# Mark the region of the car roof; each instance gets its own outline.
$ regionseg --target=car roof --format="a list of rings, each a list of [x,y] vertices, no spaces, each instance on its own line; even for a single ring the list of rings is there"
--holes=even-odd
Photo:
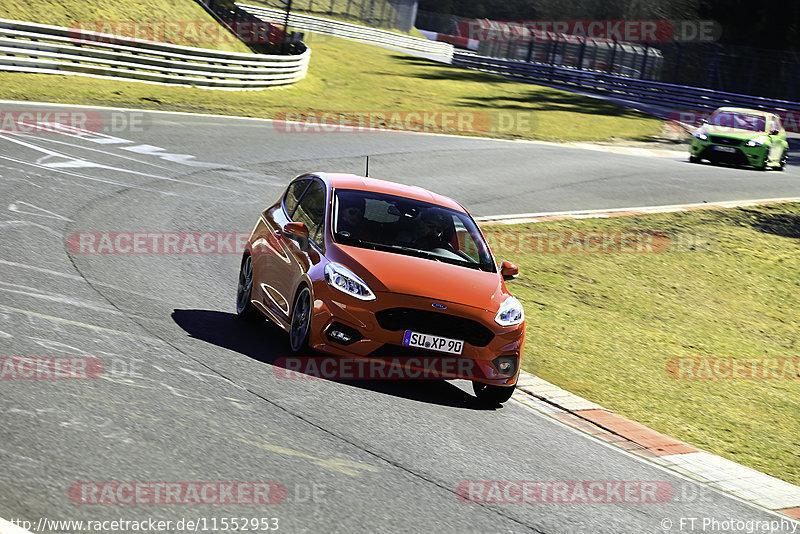
[[[328,182],[332,188],[349,189],[382,193],[439,205],[461,212],[467,213],[465,209],[456,201],[450,198],[417,186],[411,186],[387,180],[342,173],[313,173]]]
[[[760,110],[744,108],[732,107],[721,107],[714,111],[716,112],[714,113],[722,111],[727,112],[743,113],[768,117],[772,117],[775,113]]]

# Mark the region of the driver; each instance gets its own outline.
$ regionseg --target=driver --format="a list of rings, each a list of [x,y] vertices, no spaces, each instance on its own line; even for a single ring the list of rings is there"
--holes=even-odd
[[[361,240],[371,240],[373,236],[368,226],[368,222],[364,217],[366,203],[364,198],[359,196],[354,198],[343,198],[340,203],[338,210],[337,233],[345,237],[350,237]]]
[[[423,250],[430,250],[438,248],[448,248],[448,244],[444,236],[446,220],[443,214],[435,210],[427,210],[421,214],[419,221],[418,219],[417,236],[414,242],[415,246]]]

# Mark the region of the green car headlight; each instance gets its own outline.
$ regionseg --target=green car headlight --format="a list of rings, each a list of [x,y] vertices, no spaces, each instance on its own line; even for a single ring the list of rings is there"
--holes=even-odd
[[[705,132],[699,131],[694,133],[694,137],[700,140],[704,141],[708,140],[708,136]]]
[[[764,137],[765,136],[761,136],[748,140],[745,145],[748,147],[752,147],[761,146],[767,142],[768,142],[768,138]]]

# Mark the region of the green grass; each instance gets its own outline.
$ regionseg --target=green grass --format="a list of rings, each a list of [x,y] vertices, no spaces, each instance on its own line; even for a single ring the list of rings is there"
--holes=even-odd
[[[3,18],[70,27],[83,27],[94,30],[99,30],[98,26],[92,25],[81,26],[81,23],[90,23],[99,21],[160,23],[165,22],[204,22],[216,24],[215,19],[210,15],[194,0],[93,0],[89,1],[61,0],[0,0],[0,16]],[[229,34],[232,39],[217,43],[215,39],[205,39],[184,30],[172,37],[164,32],[165,41],[183,45],[239,52],[250,52],[249,48]],[[117,25],[114,34],[125,35],[123,25]],[[143,34],[142,38],[150,38],[147,34]]]
[[[670,378],[666,371],[667,361],[674,357],[771,358],[800,357],[800,203],[768,207],[542,223],[513,227],[489,226],[488,235],[497,238],[496,232],[656,231],[665,233],[672,241],[666,252],[645,254],[575,253],[498,253],[499,257],[518,264],[522,275],[508,287],[525,304],[527,327],[523,367],[546,380],[659,431],[794,484],[800,484],[800,380],[691,380]]]
[[[659,133],[662,121],[619,106],[554,89],[516,82],[494,75],[461,69],[342,39],[332,38],[313,44],[310,69],[307,78],[292,86],[256,91],[225,91],[48,75],[0,73],[0,98],[152,108],[273,118],[281,112],[358,111],[460,111],[474,113],[477,135],[550,140],[605,140],[611,138],[646,139]]]

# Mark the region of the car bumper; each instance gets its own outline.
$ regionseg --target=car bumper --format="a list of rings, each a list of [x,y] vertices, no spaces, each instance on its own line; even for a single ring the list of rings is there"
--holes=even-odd
[[[494,313],[450,302],[446,312],[436,312],[431,306],[431,299],[404,295],[378,293],[375,301],[361,301],[332,291],[324,283],[315,294],[309,345],[318,352],[337,356],[399,362],[411,367],[435,365],[445,375],[432,377],[467,379],[494,385],[513,385],[517,381],[524,341],[524,323],[511,327],[502,327],[494,323]],[[476,322],[475,330],[491,331],[491,340],[483,344],[489,337],[488,333],[483,339],[472,339],[476,344],[465,341],[460,355],[409,347],[402,344],[407,329],[454,339],[474,338],[470,332],[465,336],[437,330],[435,323],[420,326],[419,320],[406,329],[401,320],[387,326],[386,310],[408,309],[411,314],[438,314]],[[500,356],[513,358],[513,369],[506,373],[500,372],[495,361]],[[344,341],[333,336],[335,331],[345,331],[357,340]],[[418,375],[408,374],[409,379]]]
[[[768,153],[769,147],[764,145],[760,146],[749,147],[745,145],[735,146],[724,146],[693,138],[690,151],[690,155],[699,158],[715,162],[742,165],[762,166]]]

